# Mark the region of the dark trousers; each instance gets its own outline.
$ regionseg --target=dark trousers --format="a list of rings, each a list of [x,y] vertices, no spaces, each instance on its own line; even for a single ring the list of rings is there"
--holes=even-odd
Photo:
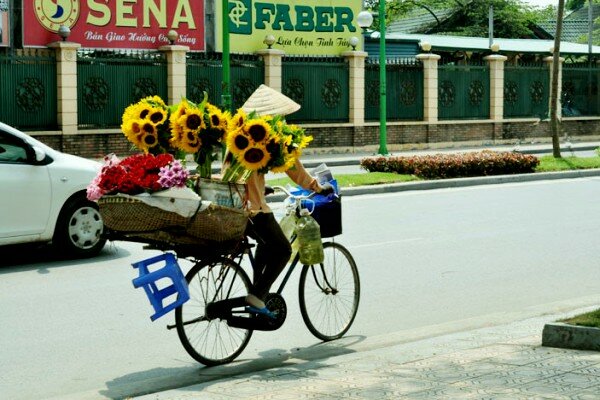
[[[261,212],[250,219],[249,229],[248,234],[257,241],[257,248],[255,254],[254,286],[252,294],[263,300],[269,292],[271,287],[290,259],[292,251],[291,246],[272,213],[263,213]]]

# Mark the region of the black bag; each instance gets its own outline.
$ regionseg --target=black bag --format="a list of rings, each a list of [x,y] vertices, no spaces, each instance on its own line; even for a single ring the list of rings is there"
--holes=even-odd
[[[320,226],[321,236],[323,238],[327,238],[336,236],[342,234],[342,210],[341,195],[328,202],[320,202],[316,203],[315,208],[312,215]]]

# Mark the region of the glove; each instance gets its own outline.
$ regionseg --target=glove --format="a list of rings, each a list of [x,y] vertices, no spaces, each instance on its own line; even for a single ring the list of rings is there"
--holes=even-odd
[[[335,190],[334,186],[327,182],[320,184],[320,190],[318,193],[325,196],[335,192]]]

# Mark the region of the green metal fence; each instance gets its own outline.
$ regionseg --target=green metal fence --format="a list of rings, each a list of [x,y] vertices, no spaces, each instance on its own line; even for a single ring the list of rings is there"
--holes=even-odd
[[[442,120],[457,119],[488,119],[490,106],[490,93],[489,88],[490,82],[488,66],[484,64],[454,65],[439,65],[438,76],[438,117]]]
[[[349,67],[346,59],[335,57],[283,57],[282,64],[282,92],[301,105],[301,109],[287,117],[288,121],[299,122],[347,122],[349,118]]]
[[[600,67],[590,67],[588,63],[582,64],[563,64],[562,74],[562,115],[566,117],[571,116],[595,116],[600,115],[600,99],[598,94]]]
[[[423,120],[423,70],[422,65],[419,61],[412,59],[389,59],[386,65],[386,117],[388,121],[399,120]],[[365,121],[379,120],[380,102],[380,94],[379,61],[374,59],[367,59],[365,66]]]
[[[202,101],[205,91],[211,104],[222,105],[222,53],[189,53],[187,60],[187,97],[194,102]],[[264,81],[264,62],[260,56],[252,55],[235,54],[230,56],[230,88],[233,110],[241,107],[246,100]]]
[[[57,98],[56,61],[54,54],[40,51],[25,55],[0,54],[0,121],[24,130],[50,130],[57,129]]]
[[[78,52],[77,65],[78,123],[80,128],[115,128],[121,125],[123,112],[126,107],[148,96],[158,95],[166,101],[168,97],[167,78],[167,66],[165,54],[157,52],[124,52],[120,53],[105,51],[83,50]]]
[[[547,118],[548,114],[549,98],[549,70],[545,64],[521,64],[519,65],[506,65],[504,69],[504,117],[508,118],[515,117],[537,117],[542,119]]]

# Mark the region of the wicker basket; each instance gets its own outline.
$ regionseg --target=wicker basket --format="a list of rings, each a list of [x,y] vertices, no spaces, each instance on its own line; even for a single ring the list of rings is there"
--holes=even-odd
[[[249,218],[245,211],[221,206],[211,203],[205,210],[198,212],[190,218],[186,218],[176,213],[151,206],[137,199],[118,196],[103,196],[98,202],[101,215],[106,226],[110,229],[119,232],[126,233],[159,241],[168,238],[170,242],[192,243],[198,239],[221,242],[241,238],[244,233]]]

